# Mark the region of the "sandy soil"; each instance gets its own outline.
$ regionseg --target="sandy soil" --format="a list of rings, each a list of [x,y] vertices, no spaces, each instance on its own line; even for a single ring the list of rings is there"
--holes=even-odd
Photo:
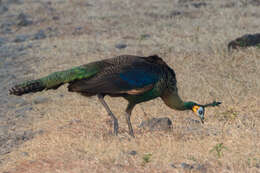
[[[80,0],[76,1],[54,0],[1,0],[0,6],[0,172],[10,173],[35,172],[43,173],[50,172],[74,173],[89,172],[252,172],[260,172],[260,48],[249,48],[232,52],[227,52],[227,42],[247,33],[257,33],[260,29],[260,2],[256,0],[152,0],[148,1],[128,0]],[[18,97],[8,95],[8,89],[13,85],[20,82],[41,77],[53,72],[66,69],[97,60],[113,57],[122,54],[147,55],[158,54],[175,70],[177,76],[179,92],[184,100],[192,100],[202,104],[216,100],[224,102],[220,107],[206,109],[206,122],[202,126],[192,112],[179,112],[170,109],[159,99],[137,105],[131,118],[136,138],[130,138],[123,113],[127,102],[120,98],[105,98],[119,120],[119,136],[112,136],[112,125],[110,119],[96,97],[86,98],[77,94],[67,92],[66,86],[54,90]],[[154,117],[167,117],[172,120],[173,128],[169,131],[149,131],[138,128],[142,121]]]

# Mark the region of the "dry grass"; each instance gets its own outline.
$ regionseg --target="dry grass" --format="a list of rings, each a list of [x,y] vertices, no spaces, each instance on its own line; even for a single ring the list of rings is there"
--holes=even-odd
[[[196,119],[191,112],[177,112],[168,108],[158,99],[138,105],[133,112],[132,121],[136,138],[129,137],[123,113],[127,102],[119,98],[106,98],[112,109],[119,119],[119,137],[111,135],[112,127],[107,114],[96,98],[86,98],[66,91],[66,87],[62,87],[58,90],[43,92],[23,97],[27,100],[31,100],[37,96],[44,96],[52,98],[48,102],[34,105],[32,111],[28,111],[28,115],[34,117],[32,124],[24,129],[43,130],[43,133],[26,142],[18,148],[6,155],[5,163],[1,165],[2,169],[13,173],[28,172],[63,172],[77,173],[84,172],[259,172],[260,162],[260,79],[260,50],[254,48],[236,52],[230,54],[226,52],[226,43],[231,39],[245,33],[259,31],[259,20],[250,13],[260,16],[259,9],[253,6],[241,7],[239,2],[233,8],[219,8],[227,1],[205,1],[209,5],[201,9],[182,6],[176,1],[168,1],[154,0],[145,2],[137,1],[88,1],[88,6],[84,0],[63,2],[58,0],[51,3],[56,12],[46,14],[46,9],[39,4],[26,2],[30,5],[13,6],[13,10],[21,9],[34,16],[35,20],[46,18],[46,20],[30,28],[35,30],[49,26],[56,27],[62,32],[59,36],[31,42],[40,46],[29,51],[26,57],[29,61],[21,62],[34,70],[33,74],[18,74],[24,79],[36,78],[55,71],[61,70],[100,59],[122,54],[131,54],[142,55],[159,54],[176,71],[180,95],[185,99],[205,103],[213,100],[224,101],[220,107],[207,109],[206,116],[206,123],[202,125],[191,120]],[[137,127],[143,119],[164,116],[171,118],[173,122],[173,129],[169,132],[150,132],[141,130]],[[203,166],[191,170],[180,168],[182,162]],[[115,44],[123,42],[129,46],[122,50],[115,49]],[[78,35],[72,35],[74,28],[80,26],[85,29]],[[181,16],[171,16],[171,11],[185,11]],[[55,22],[50,18],[54,15],[60,16],[60,20]],[[23,27],[18,33],[26,33],[30,30]],[[150,38],[143,38],[141,34],[149,34]],[[133,150],[137,151],[136,155],[128,154]],[[150,154],[148,159],[143,159],[146,154]],[[170,167],[173,163],[177,168]],[[141,107],[146,111],[147,117]]]

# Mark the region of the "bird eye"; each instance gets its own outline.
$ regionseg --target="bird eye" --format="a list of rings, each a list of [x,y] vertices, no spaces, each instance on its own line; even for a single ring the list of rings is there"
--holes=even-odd
[[[198,112],[199,115],[203,115],[204,113],[204,111],[202,107],[200,107],[197,112]]]

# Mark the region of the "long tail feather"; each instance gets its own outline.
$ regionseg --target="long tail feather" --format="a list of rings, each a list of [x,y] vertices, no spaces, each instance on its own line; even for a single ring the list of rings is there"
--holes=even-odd
[[[24,83],[17,85],[16,85],[9,90],[9,94],[16,95],[20,96],[21,95],[32,92],[43,91],[41,90],[45,89],[45,87],[42,81],[40,80],[31,80],[33,81],[28,81]]]
[[[85,78],[91,77],[92,76],[98,72],[98,67],[96,63],[92,63],[77,67],[67,70],[63,71],[55,72],[45,77],[35,80],[27,81],[20,84],[16,85],[9,90],[9,94],[14,95],[18,95],[18,96],[29,93],[41,91],[45,89],[56,89],[60,86],[66,83],[71,82],[75,80],[79,80]]]

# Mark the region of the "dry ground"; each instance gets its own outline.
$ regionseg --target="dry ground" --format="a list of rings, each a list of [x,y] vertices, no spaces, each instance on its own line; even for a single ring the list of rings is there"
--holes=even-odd
[[[49,173],[59,172],[63,173],[108,172],[250,172],[260,172],[260,50],[256,48],[247,49],[230,53],[226,51],[226,45],[230,40],[247,33],[255,33],[260,31],[260,4],[258,0],[246,1],[206,0],[202,1],[188,0],[152,0],[148,1],[128,0],[90,0],[66,1],[60,0],[44,1],[25,0],[8,5],[8,11],[0,16],[1,22],[14,18],[22,12],[29,16],[33,24],[25,27],[11,26],[13,33],[5,35],[8,40],[12,40],[18,35],[35,33],[41,29],[50,32],[50,27],[55,34],[39,40],[32,39],[18,43],[10,41],[4,44],[10,47],[25,47],[22,54],[12,57],[5,58],[0,65],[2,72],[9,75],[3,77],[1,91],[3,117],[10,117],[0,123],[2,127],[11,126],[6,122],[14,122],[13,128],[8,128],[8,132],[23,133],[30,132],[32,135],[2,154],[0,168],[2,172],[15,173],[30,172]],[[111,123],[104,109],[99,103],[95,97],[88,98],[72,93],[68,93],[65,85],[59,89],[24,96],[20,98],[7,95],[8,89],[11,85],[25,80],[38,78],[53,72],[97,60],[111,57],[122,54],[147,55],[158,54],[176,71],[179,91],[184,100],[192,100],[202,104],[215,100],[224,102],[219,108],[210,108],[206,110],[206,121],[204,126],[197,122],[197,118],[190,112],[178,112],[170,109],[159,99],[138,105],[134,110],[131,118],[136,138],[131,138],[128,134],[123,112],[127,102],[119,98],[105,98],[119,119],[120,132],[117,137],[111,136],[112,128]],[[153,117],[169,117],[173,122],[173,129],[167,132],[159,131],[150,132],[137,128],[141,121]],[[121,49],[115,48],[116,44],[126,44],[127,48]],[[25,110],[23,116],[18,115],[20,110]],[[186,168],[184,163],[189,164]],[[2,4],[8,2],[3,0]]]

